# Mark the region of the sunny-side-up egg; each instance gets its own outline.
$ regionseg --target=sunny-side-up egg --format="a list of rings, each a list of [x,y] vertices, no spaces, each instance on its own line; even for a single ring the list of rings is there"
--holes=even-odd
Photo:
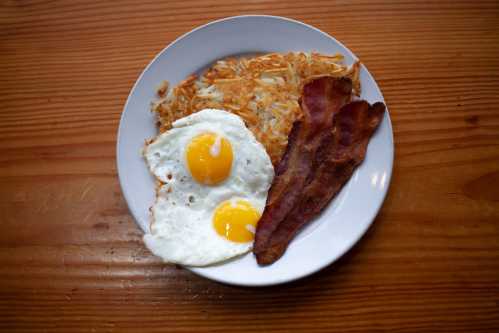
[[[144,242],[153,253],[168,262],[192,266],[203,266],[219,262],[248,252],[252,247],[256,225],[263,211],[274,173],[271,161],[264,148],[247,128],[240,117],[221,110],[206,109],[173,122],[173,128],[159,136],[144,149],[144,155],[151,171],[161,183],[156,200],[151,209],[152,217],[150,232],[145,234]]]

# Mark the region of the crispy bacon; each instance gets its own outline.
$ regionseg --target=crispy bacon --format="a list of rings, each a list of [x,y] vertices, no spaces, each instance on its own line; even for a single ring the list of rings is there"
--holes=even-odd
[[[351,98],[352,84],[351,80],[347,78],[335,78],[327,76],[315,79],[304,85],[301,103],[303,118],[299,121],[295,122],[288,139],[288,144],[284,155],[276,170],[276,175],[269,194],[265,210],[258,224],[253,252],[257,255],[257,259],[261,257],[260,253],[266,253],[272,235],[276,229],[301,198],[303,188],[309,180],[313,165],[310,163],[314,158],[324,136],[331,131],[333,115]]]
[[[378,102],[371,106],[366,101],[355,101],[344,106],[334,117],[332,130],[324,137],[314,157],[313,164],[315,169],[309,182],[302,189],[299,201],[287,215],[285,219],[274,230],[269,238],[264,250],[257,253],[257,262],[262,265],[271,264],[281,257],[290,241],[296,234],[298,230],[309,222],[320,213],[350,178],[356,168],[364,159],[369,140],[381,121],[385,110],[385,105]]]

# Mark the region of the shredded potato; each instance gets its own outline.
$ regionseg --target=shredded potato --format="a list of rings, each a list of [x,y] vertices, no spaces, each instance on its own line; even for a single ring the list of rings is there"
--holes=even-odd
[[[256,137],[265,147],[274,165],[279,162],[284,152],[293,122],[301,117],[301,109],[298,101],[300,97],[303,83],[314,76],[329,75],[338,77],[347,76],[353,80],[353,93],[360,96],[359,61],[351,66],[343,65],[343,55],[324,55],[315,53],[292,52],[285,54],[272,53],[251,58],[229,58],[218,61],[201,76],[192,75],[167,92],[168,83],[163,83],[157,93],[162,99],[152,104],[152,111],[158,114],[161,132],[168,130],[174,121],[205,108],[221,109],[239,115]]]

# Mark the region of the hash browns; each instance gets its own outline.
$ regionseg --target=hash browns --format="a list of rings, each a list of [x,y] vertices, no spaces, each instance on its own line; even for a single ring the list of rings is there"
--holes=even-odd
[[[343,56],[339,54],[330,56],[317,53],[290,52],[285,54],[274,53],[248,58],[227,58],[218,61],[200,77],[193,74],[172,89],[168,89],[168,83],[164,81],[158,89],[159,100],[153,103],[152,111],[158,114],[161,132],[168,130],[174,121],[206,108],[221,109],[238,115],[245,121],[246,125],[264,146],[271,159],[274,166],[279,162],[286,147],[288,138],[293,122],[301,117],[302,113],[299,103],[303,84],[312,78],[323,75],[338,77],[347,76],[353,81],[353,94],[360,96],[359,61],[350,66],[343,64]]]

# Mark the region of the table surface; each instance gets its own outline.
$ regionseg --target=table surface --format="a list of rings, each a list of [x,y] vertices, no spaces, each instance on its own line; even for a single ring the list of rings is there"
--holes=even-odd
[[[205,332],[288,332],[292,331],[381,332],[499,332],[499,108],[495,103],[499,101],[499,3],[495,1],[309,1],[100,1],[32,1],[3,1],[0,8],[0,328],[6,332]],[[364,238],[346,256],[316,275],[287,285],[257,289],[227,286],[206,280],[178,267],[164,265],[147,251],[120,191],[115,164],[116,134],[122,109],[130,89],[145,66],[166,44],[198,25],[226,16],[257,13],[287,16],[314,25],[341,40],[364,62],[377,80],[389,106],[395,137],[395,166],[389,194],[376,220]]]

